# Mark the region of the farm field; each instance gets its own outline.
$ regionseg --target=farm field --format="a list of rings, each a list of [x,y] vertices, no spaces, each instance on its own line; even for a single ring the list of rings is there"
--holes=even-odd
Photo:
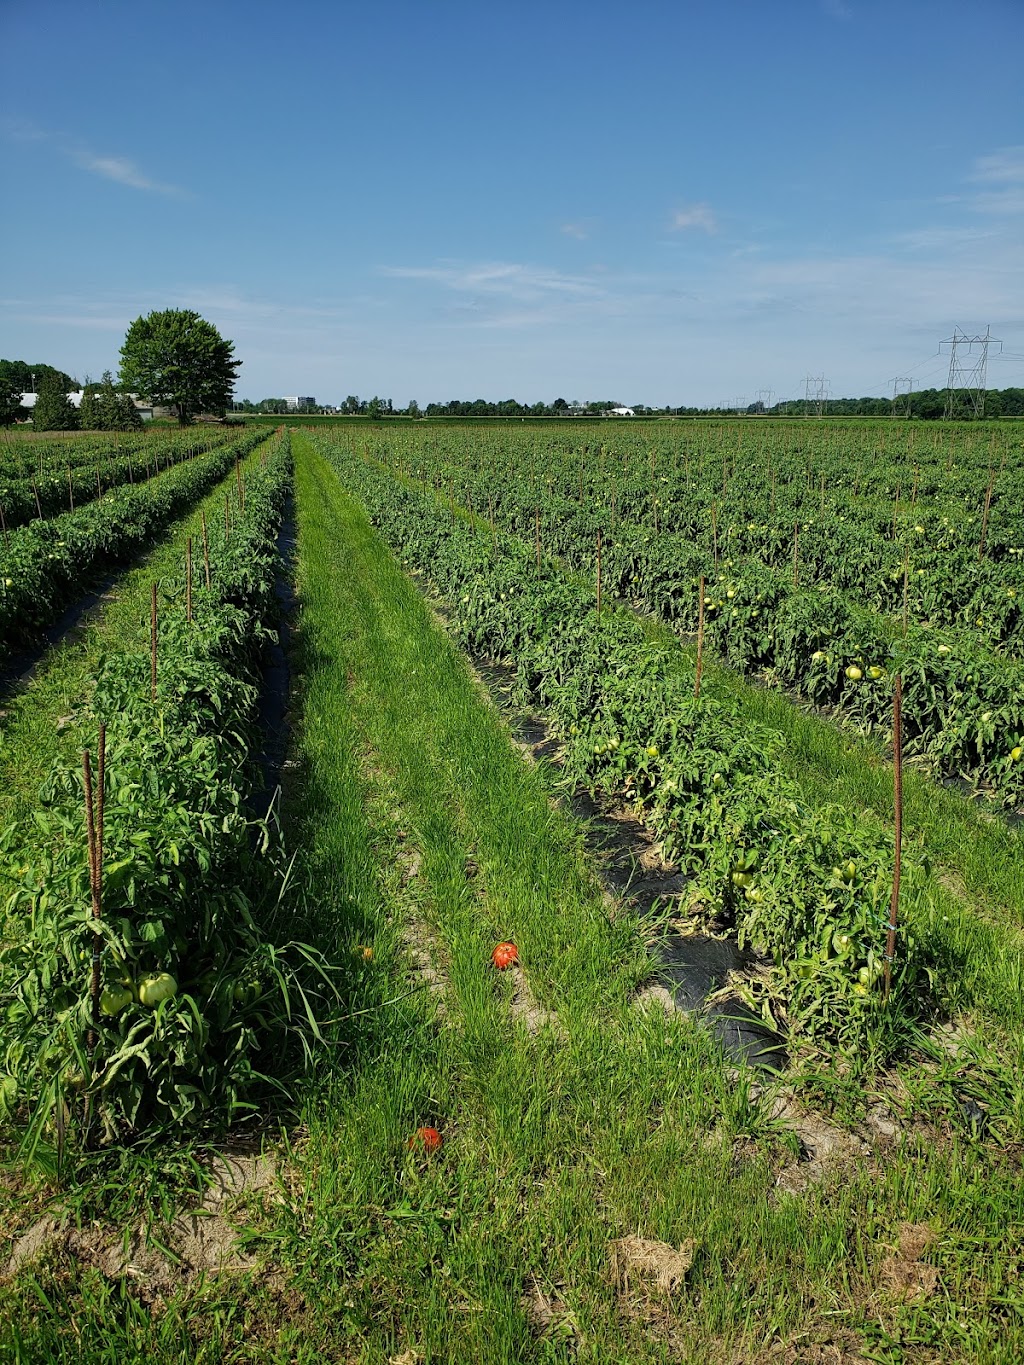
[[[93,503],[10,526],[5,560],[38,585],[0,601],[5,646],[41,627],[105,559],[135,564],[80,638],[55,646],[0,716],[1,1096],[7,1133],[0,1198],[10,1263],[0,1248],[0,1355],[15,1360],[370,1361],[1009,1362],[1023,1358],[1024,944],[1024,656],[1022,652],[1024,437],[1014,426],[753,421],[493,427],[364,422],[269,433],[257,427],[140,480],[138,467]],[[271,818],[253,807],[269,649],[289,629],[291,746]],[[45,469],[95,472],[97,451],[69,440],[33,466],[28,485]],[[893,694],[902,678],[903,798],[899,845],[893,795]],[[716,962],[710,1028],[686,991],[709,954]],[[281,621],[282,581],[293,575],[297,606]],[[291,517],[298,537],[293,565],[280,553]],[[887,944],[898,850],[895,953]],[[491,960],[505,942],[517,949],[506,970]]]

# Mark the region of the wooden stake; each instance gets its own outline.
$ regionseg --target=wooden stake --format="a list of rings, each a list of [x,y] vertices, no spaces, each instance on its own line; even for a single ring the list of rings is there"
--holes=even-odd
[[[157,597],[157,581],[154,580],[151,587],[151,701],[156,702],[157,664],[157,622],[158,618]]]
[[[201,511],[201,516],[203,547],[204,555],[205,577],[205,583],[208,591],[211,587],[211,579],[208,535],[205,511]]]
[[[902,680],[901,675],[897,675],[894,680],[893,715],[893,738],[894,752],[893,765],[895,840],[893,882],[884,963],[883,1001],[888,1001],[891,983],[891,972],[894,959],[898,918],[901,866],[902,822],[902,738],[901,734]]]
[[[31,481],[34,494],[38,517],[41,521],[43,517],[36,480],[33,476]]]
[[[704,622],[705,577],[701,575],[699,580],[698,595],[698,610],[695,677],[694,688],[694,697],[699,698],[700,694],[703,660]]]
[[[239,458],[236,457],[235,463],[236,479],[240,512],[244,512],[244,489]]]
[[[186,549],[186,616],[188,623],[192,622],[192,537],[188,535]]]
[[[716,570],[718,566],[717,516],[717,506],[715,502],[711,503],[711,514],[713,538],[713,557]]]
[[[102,498],[102,491],[99,468],[97,464],[96,471],[97,498],[98,500]]]

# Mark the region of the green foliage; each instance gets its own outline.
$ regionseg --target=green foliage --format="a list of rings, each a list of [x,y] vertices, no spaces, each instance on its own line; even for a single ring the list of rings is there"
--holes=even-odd
[[[128,431],[141,429],[142,421],[132,399],[126,391],[115,389],[111,374],[108,370],[99,385],[86,385],[79,413],[80,428],[87,430],[105,430]]]
[[[262,432],[249,432],[231,444],[176,466],[154,483],[119,487],[81,508],[45,521],[35,520],[10,533],[0,547],[0,655],[19,638],[48,622],[62,605],[71,600],[99,564],[123,561],[139,551],[157,530],[230,469],[236,456],[249,452],[262,438]]]
[[[135,653],[113,653],[101,661],[91,705],[93,717],[107,726],[102,919],[90,917],[89,871],[83,834],[84,785],[80,765],[59,761],[44,784],[33,828],[13,825],[0,835],[0,880],[5,884],[7,920],[0,944],[0,978],[5,984],[5,1008],[0,1026],[0,1092],[5,1110],[29,1123],[31,1141],[64,1105],[76,1124],[84,1113],[76,1092],[89,1099],[107,1141],[157,1126],[223,1123],[250,1106],[253,1093],[281,1083],[281,1040],[293,1012],[308,1004],[295,972],[310,956],[274,946],[263,928],[275,897],[274,837],[245,814],[259,653],[273,609],[275,541],[290,471],[286,437],[264,469],[248,471],[245,512],[237,513],[229,539],[217,525],[211,537],[212,587],[197,587],[191,623],[181,608],[181,581],[166,584],[158,642],[158,700],[150,700],[149,660]],[[93,931],[100,934],[103,999],[98,1023],[93,1023],[90,989]],[[270,1082],[260,1067],[270,1048],[277,1048]]]
[[[317,438],[313,438],[365,504],[375,524],[413,567],[426,574],[453,609],[452,625],[460,642],[479,653],[511,659],[524,700],[541,703],[564,746],[567,772],[590,788],[623,797],[642,810],[669,857],[679,860],[691,878],[694,905],[731,926],[741,942],[756,947],[772,965],[751,989],[767,1018],[799,1038],[837,1043],[852,1052],[883,1054],[904,1042],[908,1018],[918,1015],[930,989],[928,947],[904,932],[889,1008],[880,1008],[879,990],[893,855],[892,835],[865,826],[855,814],[839,808],[809,809],[781,765],[779,736],[768,728],[742,725],[734,702],[693,696],[693,680],[663,648],[649,643],[638,620],[610,613],[597,629],[592,591],[547,562],[538,573],[532,546],[505,537],[495,557],[489,531],[482,535],[432,494],[392,480],[385,471]],[[906,857],[904,909],[913,918],[925,892],[920,858]]]
[[[233,358],[233,343],[222,338],[216,328],[193,310],[153,311],[131,323],[121,350],[120,382],[123,387],[143,394],[155,404],[176,408],[180,425],[185,425],[199,412],[222,412],[231,401],[240,361]]]
[[[63,381],[63,377],[52,371],[44,374],[38,382],[37,401],[32,410],[32,422],[34,431],[45,431],[54,430],[65,431],[77,429],[79,424],[78,412],[69,399]]]

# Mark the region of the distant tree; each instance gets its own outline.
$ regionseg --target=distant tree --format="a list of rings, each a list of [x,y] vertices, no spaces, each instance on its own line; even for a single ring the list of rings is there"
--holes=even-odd
[[[386,410],[384,401],[375,395],[369,402],[366,407],[366,412],[371,420],[379,420],[384,414]]]
[[[115,388],[110,371],[105,371],[100,384],[86,384],[79,412],[79,422],[82,429],[105,430],[136,430],[141,428],[142,421],[132,399],[128,393]]]
[[[121,352],[120,384],[146,396],[152,403],[175,408],[180,426],[187,425],[196,414],[205,411],[223,412],[231,401],[240,361],[233,358],[233,343],[222,338],[216,328],[194,311],[171,309],[137,318],[129,327]]]
[[[25,410],[21,408],[22,388],[12,380],[0,375],[0,425],[6,426],[11,424],[21,415],[25,415]]]
[[[420,411],[419,406],[416,400],[410,400],[407,410],[409,417],[417,420],[420,416]]]
[[[68,398],[64,378],[55,371],[50,370],[38,381],[37,400],[32,412],[33,429],[37,431],[48,430],[75,430],[79,424],[78,412]]]
[[[354,395],[348,395],[341,406],[341,412],[347,415],[356,415],[364,408],[358,397]]]

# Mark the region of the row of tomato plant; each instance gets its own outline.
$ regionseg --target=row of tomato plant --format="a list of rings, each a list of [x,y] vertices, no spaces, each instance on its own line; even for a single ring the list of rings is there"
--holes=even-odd
[[[250,460],[231,530],[210,527],[210,588],[199,575],[188,620],[183,577],[161,583],[156,696],[152,699],[149,651],[117,652],[106,656],[77,720],[84,739],[107,726],[101,919],[92,918],[82,763],[59,760],[46,780],[31,825],[13,825],[0,834],[0,877],[6,912],[0,949],[0,1106],[33,1143],[60,1121],[79,1132],[88,1120],[93,1142],[226,1122],[252,1108],[260,1094],[283,1082],[285,1036],[310,1022],[298,972],[312,959],[270,932],[280,885],[272,829],[246,812],[246,796],[254,787],[260,652],[273,630],[278,531],[291,478],[288,433],[279,433],[265,464]],[[92,941],[101,936],[99,1022],[95,1018],[91,987]]]
[[[965,778],[1011,806],[1024,800],[1024,662],[986,647],[975,630],[936,627],[894,610],[905,580],[900,559],[883,575],[890,597],[862,601],[848,582],[832,583],[823,570],[806,578],[806,559],[793,564],[793,532],[789,531],[786,555],[761,554],[750,549],[753,538],[769,539],[770,525],[746,524],[747,539],[733,538],[724,524],[716,529],[714,548],[695,523],[684,533],[631,519],[620,502],[612,525],[608,501],[580,501],[538,480],[497,479],[489,465],[466,460],[459,473],[436,463],[436,451],[406,466],[400,451],[384,449],[391,436],[363,446],[447,491],[449,496],[589,574],[594,572],[597,536],[601,534],[605,587],[693,633],[697,626],[699,579],[706,577],[705,616],[710,642],[733,665],[797,690],[818,705],[831,707],[864,730],[891,731],[891,674],[899,669],[905,677],[905,725],[909,751],[929,762],[941,776]],[[1001,580],[976,579],[975,591],[988,594],[986,610],[1011,633],[1021,622],[1017,596]],[[908,570],[907,585],[938,584],[968,553],[940,539],[929,553],[929,570]],[[797,526],[797,549],[815,563],[830,535],[842,544],[843,524]],[[989,568],[996,577],[1008,572],[1005,562]],[[864,540],[881,532],[861,531]]]
[[[112,448],[109,436],[102,443],[92,439],[81,440],[76,433],[62,449],[63,459],[60,463],[28,460],[18,469],[10,469],[0,476],[0,514],[8,530],[40,517],[51,517],[84,505],[109,490],[124,484],[139,483],[183,461],[208,452],[229,441],[232,434],[229,429],[217,428],[185,439],[180,434],[157,432]]]
[[[172,468],[144,484],[122,486],[80,508],[45,521],[33,521],[0,538],[0,654],[45,625],[82,590],[86,581],[104,566],[121,564],[139,552],[162,526],[181,513],[255,447],[263,436],[252,430],[229,443]]]
[[[906,859],[903,907],[912,928],[903,934],[888,1008],[878,1002],[894,852],[892,836],[838,807],[810,809],[783,768],[778,733],[742,723],[736,705],[724,697],[694,696],[694,677],[677,654],[650,642],[633,614],[610,610],[599,618],[591,591],[549,560],[538,569],[531,546],[472,524],[427,490],[396,479],[318,433],[312,438],[406,564],[425,574],[450,607],[455,635],[468,650],[512,661],[522,695],[544,706],[552,732],[563,742],[567,773],[590,788],[626,797],[642,812],[666,850],[690,875],[692,906],[732,927],[740,943],[756,949],[770,964],[748,987],[770,1018],[798,1039],[832,1042],[849,1049],[882,1051],[893,1045],[907,1017],[919,1012],[930,982],[928,936],[913,927],[927,922],[927,869],[917,852]]]
[[[904,616],[922,625],[958,630],[986,645],[1017,655],[1024,641],[1024,546],[1017,511],[1024,497],[1020,442],[1000,433],[1002,445],[982,452],[1004,467],[945,468],[939,461],[957,448],[948,444],[929,452],[939,469],[895,467],[866,446],[855,452],[845,441],[839,453],[827,445],[793,449],[776,445],[793,427],[764,429],[757,448],[730,448],[734,429],[719,429],[720,448],[708,451],[692,427],[673,428],[674,444],[648,427],[649,450],[617,432],[614,447],[513,429],[501,435],[443,431],[416,445],[421,433],[384,430],[363,438],[373,453],[473,499],[478,509],[490,507],[507,528],[530,532],[538,510],[550,549],[600,526],[606,538],[615,538],[621,526],[660,531],[703,547],[708,561],[749,559],[788,572],[797,559],[799,582],[806,588],[826,584],[847,594],[854,604]],[[861,440],[870,439],[871,429],[860,429]]]

